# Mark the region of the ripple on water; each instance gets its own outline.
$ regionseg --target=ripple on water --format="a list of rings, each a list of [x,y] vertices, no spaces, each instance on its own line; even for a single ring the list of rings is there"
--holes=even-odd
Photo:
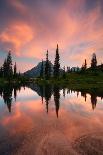
[[[62,133],[56,132],[48,135],[47,135],[43,138],[38,146],[38,148],[36,152],[36,155],[76,155],[76,151],[75,153],[70,144],[70,143],[66,137]]]
[[[73,147],[79,154],[86,155],[103,155],[103,133],[99,133],[95,132],[97,133],[93,133],[91,134],[85,135],[79,138],[74,142]]]

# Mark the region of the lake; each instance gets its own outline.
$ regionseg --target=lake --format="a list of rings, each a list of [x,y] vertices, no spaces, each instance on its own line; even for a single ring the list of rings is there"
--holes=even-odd
[[[67,154],[73,155],[77,154],[86,155],[103,155],[103,102],[102,97],[103,99],[103,93],[95,90],[89,92],[84,90],[80,91],[75,91],[65,88],[61,88],[57,86],[48,86],[42,87],[32,84],[26,87],[16,87],[8,86],[5,88],[0,88],[0,155],[61,155],[69,155]]]

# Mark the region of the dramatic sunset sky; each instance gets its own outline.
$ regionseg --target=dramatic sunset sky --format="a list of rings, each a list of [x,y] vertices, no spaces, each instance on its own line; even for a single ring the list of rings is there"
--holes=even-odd
[[[59,44],[59,48],[61,60],[60,61],[62,66],[66,65],[71,66],[81,66],[85,58],[89,61],[87,62],[90,63],[91,56],[94,51],[97,56],[99,65],[102,61],[103,57],[103,0],[0,0],[0,66],[2,62],[7,54],[8,50],[11,49],[13,56],[14,61],[17,61],[18,69],[22,72],[35,66],[42,58],[45,59],[45,55],[47,48],[49,51],[49,56],[51,61],[54,62],[55,51],[57,42]]]

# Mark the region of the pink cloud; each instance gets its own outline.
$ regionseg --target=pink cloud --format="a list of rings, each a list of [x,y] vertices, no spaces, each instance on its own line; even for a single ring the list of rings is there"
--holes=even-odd
[[[41,7],[36,14],[35,10],[29,6],[25,5],[20,1],[16,1],[10,0],[10,5],[24,13],[25,13],[26,19],[14,22],[13,21],[5,28],[3,30],[0,34],[0,41],[4,43],[5,47],[3,48],[7,48],[6,43],[11,45],[10,46],[12,50],[13,50],[16,55],[29,58],[35,58],[40,59],[45,58],[45,54],[47,49],[48,49],[50,53],[49,54],[54,56],[55,52],[56,44],[58,43],[60,48],[60,52],[62,59],[65,63],[65,65],[69,65],[68,63],[70,60],[73,64],[74,61],[76,64],[81,66],[83,59],[86,57],[90,64],[90,59],[91,55],[94,51],[97,53],[100,62],[102,61],[100,49],[102,49],[103,33],[103,23],[101,19],[101,7],[99,2],[97,6],[88,11],[84,13],[84,7],[86,3],[86,0],[78,0],[76,1],[72,0],[66,1],[65,0],[64,5],[59,6],[59,9],[55,8],[52,6],[46,5],[46,9],[45,10],[45,6]],[[30,66],[31,67],[32,63]]]
[[[9,43],[13,46],[12,50],[14,51],[15,49],[16,54],[19,55],[20,53],[20,49],[28,43],[33,39],[33,33],[31,28],[27,25],[23,23],[14,23],[13,25],[13,23],[5,29],[3,30],[5,31],[1,32],[0,37],[1,42],[8,43]]]

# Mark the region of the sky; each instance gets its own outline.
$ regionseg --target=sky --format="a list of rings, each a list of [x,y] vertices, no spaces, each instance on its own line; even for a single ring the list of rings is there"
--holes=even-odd
[[[57,44],[59,44],[59,48],[60,58],[61,67],[66,66],[77,66],[81,67],[85,59],[87,59],[88,65],[89,67],[92,54],[95,52],[98,60],[98,64],[102,64],[103,54],[103,0],[0,0],[0,65],[1,65],[9,50],[11,50],[13,56],[13,60],[17,62],[18,69],[22,72],[32,68],[39,62],[43,59],[45,60],[45,55],[48,48],[49,54],[49,58],[54,64],[55,53]]]

